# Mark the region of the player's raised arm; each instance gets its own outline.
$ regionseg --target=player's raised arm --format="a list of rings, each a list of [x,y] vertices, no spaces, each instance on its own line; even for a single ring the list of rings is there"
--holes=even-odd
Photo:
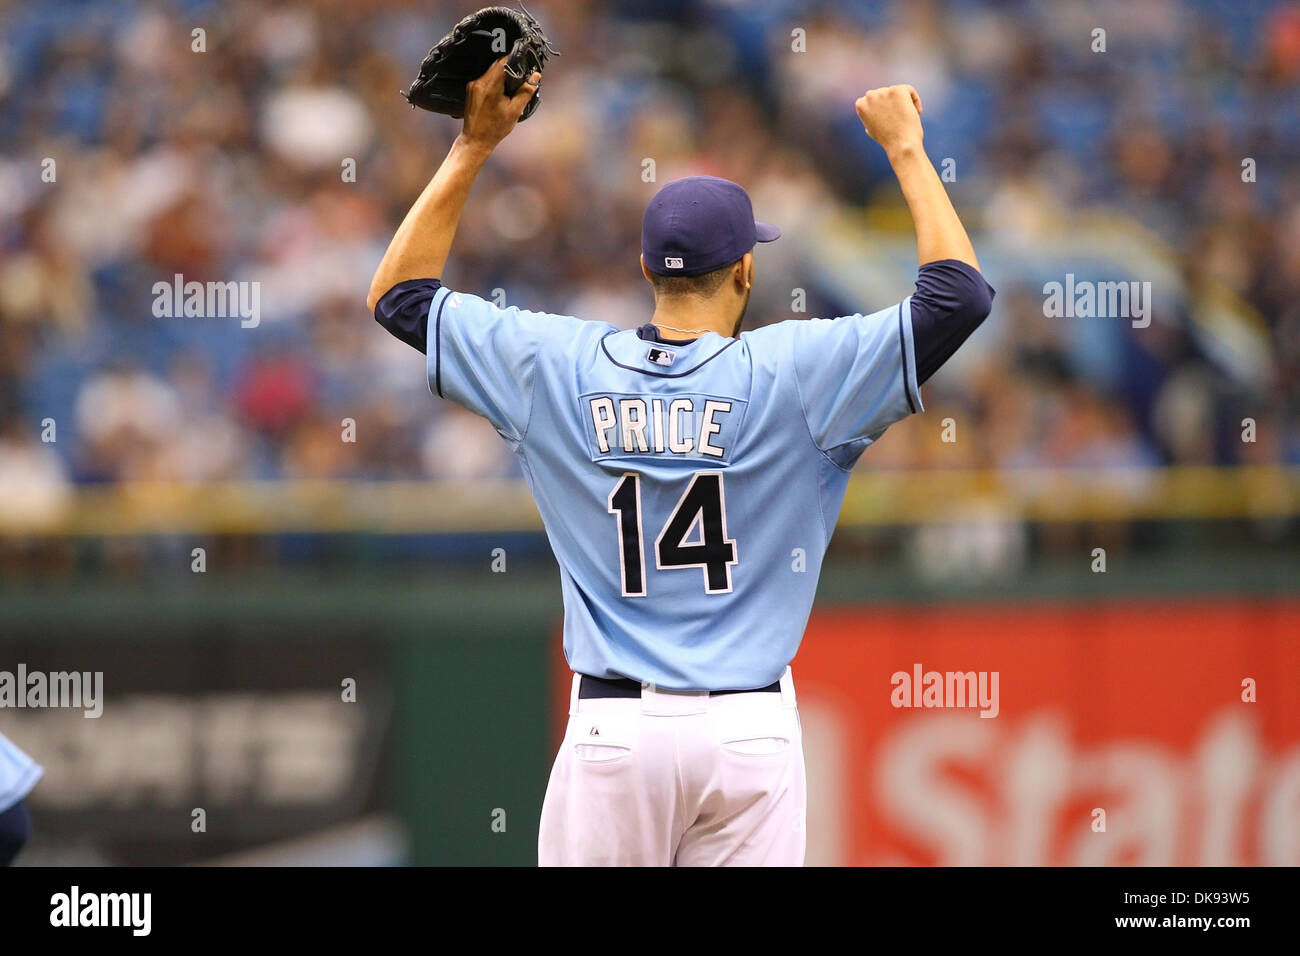
[[[415,279],[440,279],[467,199],[476,177],[494,148],[512,131],[536,90],[542,74],[534,72],[512,98],[504,93],[505,57],[500,58],[478,79],[468,84],[464,127],[439,169],[404,218],[377,269],[368,291],[367,306],[373,312],[382,296],[400,282]]]
[[[916,290],[909,303],[915,353],[917,384],[924,383],[957,349],[990,313],[994,291],[982,277],[970,239],[923,147],[922,104],[918,93],[909,85],[870,90],[854,104],[867,133],[883,147],[892,166],[913,219],[917,242],[919,268]]]
[[[919,95],[911,86],[899,85],[869,91],[854,104],[868,134],[882,146],[897,177],[914,222],[917,237],[919,265],[950,258],[979,269],[972,245],[923,146],[922,105]]]

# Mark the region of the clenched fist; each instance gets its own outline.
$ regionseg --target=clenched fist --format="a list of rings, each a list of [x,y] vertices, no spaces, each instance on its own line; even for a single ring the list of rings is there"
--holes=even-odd
[[[896,85],[868,91],[855,102],[857,112],[868,134],[891,155],[907,147],[921,147],[923,132],[920,117],[922,106],[921,99],[913,87],[909,85]]]

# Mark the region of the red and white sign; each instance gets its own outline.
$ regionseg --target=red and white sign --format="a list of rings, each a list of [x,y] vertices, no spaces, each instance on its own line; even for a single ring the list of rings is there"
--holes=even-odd
[[[882,607],[817,610],[793,666],[809,763],[809,865],[1300,865],[1300,601],[1233,600],[1191,603],[1118,602],[1101,605]],[[978,707],[899,707],[891,675],[915,673],[997,672],[998,715],[981,718]]]

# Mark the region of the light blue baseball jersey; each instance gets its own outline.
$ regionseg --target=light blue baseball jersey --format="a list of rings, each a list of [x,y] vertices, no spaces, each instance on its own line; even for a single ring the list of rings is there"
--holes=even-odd
[[[40,766],[2,734],[0,734],[0,814],[10,808],[29,793],[44,772]]]
[[[565,657],[575,671],[597,677],[626,677],[674,690],[752,689],[777,681],[798,649],[814,599],[821,563],[839,513],[853,463],[889,424],[923,408],[917,383],[909,299],[875,314],[780,322],[730,339],[709,333],[686,345],[651,341],[607,323],[496,306],[475,296],[441,287],[430,303],[427,364],[431,390],[487,418],[517,453],[562,573]]]

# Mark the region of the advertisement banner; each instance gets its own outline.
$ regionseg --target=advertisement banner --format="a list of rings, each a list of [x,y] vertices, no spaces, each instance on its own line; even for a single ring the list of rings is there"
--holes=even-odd
[[[360,634],[312,634],[309,638],[283,630],[267,641],[190,633],[133,645],[89,630],[86,636],[61,636],[58,641],[0,641],[0,731],[44,767],[44,774],[27,799],[38,838],[32,849],[44,863],[163,865],[210,861],[364,820],[383,810],[388,801],[382,769],[392,710],[391,666],[384,647]]]
[[[1189,603],[1111,602],[1100,605],[882,607],[816,610],[793,668],[805,734],[809,779],[809,865],[1298,865],[1300,849],[1300,601],[1257,601]]]

